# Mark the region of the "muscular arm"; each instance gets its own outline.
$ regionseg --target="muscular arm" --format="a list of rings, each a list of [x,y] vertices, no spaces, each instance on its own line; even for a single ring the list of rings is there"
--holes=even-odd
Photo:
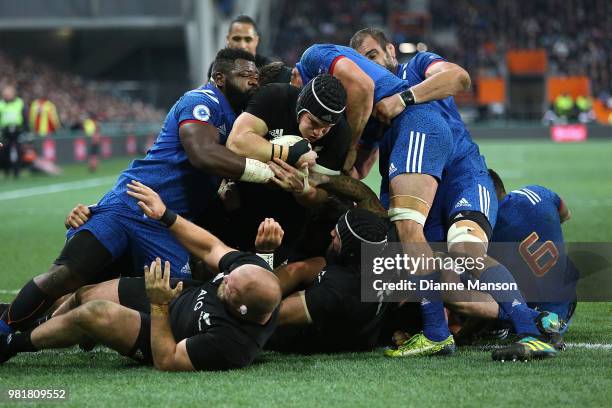
[[[344,197],[356,202],[358,207],[371,211],[382,217],[387,217],[387,212],[380,202],[375,193],[366,185],[362,182],[345,175],[326,176],[325,182],[318,185],[318,187],[332,194]]]
[[[177,344],[172,333],[169,318],[169,306],[167,305],[151,305],[151,348],[154,365],[156,369],[164,371],[195,371],[186,349],[186,340],[183,340]]]
[[[356,145],[372,112],[374,97],[374,83],[372,79],[359,68],[360,67],[348,58],[341,58],[335,65],[333,75],[341,81],[346,91],[347,95],[346,115],[352,134],[352,147]]]
[[[194,224],[182,217],[178,216],[176,222],[168,229],[187,250],[198,258],[202,259],[208,267],[215,271],[218,271],[218,264],[220,260],[224,255],[233,250],[212,234],[206,230]]]
[[[410,88],[414,96],[415,103],[423,103],[435,100],[440,100],[450,96],[454,96],[461,91],[468,90],[471,84],[469,74],[462,68],[455,64],[443,61],[430,65],[425,74],[426,79]],[[384,123],[388,123],[405,109],[405,105],[399,93],[382,99],[375,105],[374,116]]]
[[[206,123],[186,123],[180,127],[179,134],[182,144],[187,154],[190,163],[196,168],[207,173],[229,178],[238,179],[243,174],[245,167],[245,158],[237,155],[218,142],[218,131],[213,125]]]
[[[244,112],[239,115],[234,124],[226,144],[227,148],[238,155],[255,159],[265,162],[271,160],[272,144],[264,138],[268,131],[268,127],[264,121],[258,117],[247,112]]]
[[[469,90],[471,85],[471,80],[469,75],[466,70],[456,64],[444,61],[440,61],[430,66],[425,73],[426,79],[422,82],[411,87],[416,103],[423,103],[435,100],[440,100],[450,96],[453,96],[460,92]]]
[[[279,313],[279,325],[307,325],[312,323],[312,320],[308,311],[304,297],[304,291],[295,293],[285,299],[281,303]]]
[[[310,258],[302,261],[294,262],[278,267],[274,271],[279,280],[283,296],[286,296],[301,288],[311,285],[314,280],[321,271],[325,265],[325,260],[321,257],[314,258]]]

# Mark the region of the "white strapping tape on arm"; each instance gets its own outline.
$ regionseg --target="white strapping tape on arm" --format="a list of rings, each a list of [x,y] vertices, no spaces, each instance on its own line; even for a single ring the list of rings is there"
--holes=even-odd
[[[249,158],[246,158],[245,168],[243,173],[240,178],[241,181],[256,183],[265,183],[275,176],[274,174],[267,164],[257,160]]]
[[[479,237],[475,235],[470,233],[474,229],[467,226],[458,226],[454,223],[449,229],[447,235],[447,241],[449,245],[462,242],[470,242],[486,244],[489,243],[485,236],[485,242]]]
[[[393,207],[388,210],[388,215],[391,221],[408,220],[412,220],[424,226],[427,217],[420,212],[412,209],[406,208],[397,208]]]

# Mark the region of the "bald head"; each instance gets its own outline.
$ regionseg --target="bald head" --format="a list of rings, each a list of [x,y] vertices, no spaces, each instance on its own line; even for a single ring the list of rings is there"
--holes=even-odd
[[[279,280],[273,273],[259,266],[252,264],[246,264],[236,268],[230,273],[224,277],[224,281],[219,288],[219,297],[233,314],[255,322],[265,323],[280,303],[282,296]]]

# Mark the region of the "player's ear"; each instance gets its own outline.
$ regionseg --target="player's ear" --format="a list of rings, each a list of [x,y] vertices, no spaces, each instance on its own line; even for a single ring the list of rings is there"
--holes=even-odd
[[[214,73],[213,73],[212,77],[215,84],[218,88],[221,88],[225,86],[225,79],[226,81],[225,75],[221,72],[216,72]]]
[[[386,46],[386,51],[388,52],[391,57],[396,58],[396,52],[395,47],[390,41]]]

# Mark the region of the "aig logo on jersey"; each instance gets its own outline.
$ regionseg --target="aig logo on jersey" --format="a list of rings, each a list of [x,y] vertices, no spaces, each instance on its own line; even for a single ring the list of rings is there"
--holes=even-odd
[[[210,119],[210,112],[209,108],[205,105],[198,105],[194,107],[193,112],[193,116],[198,120],[206,122]]]
[[[276,139],[283,136],[284,130],[285,129],[273,129],[268,132],[272,140]]]

